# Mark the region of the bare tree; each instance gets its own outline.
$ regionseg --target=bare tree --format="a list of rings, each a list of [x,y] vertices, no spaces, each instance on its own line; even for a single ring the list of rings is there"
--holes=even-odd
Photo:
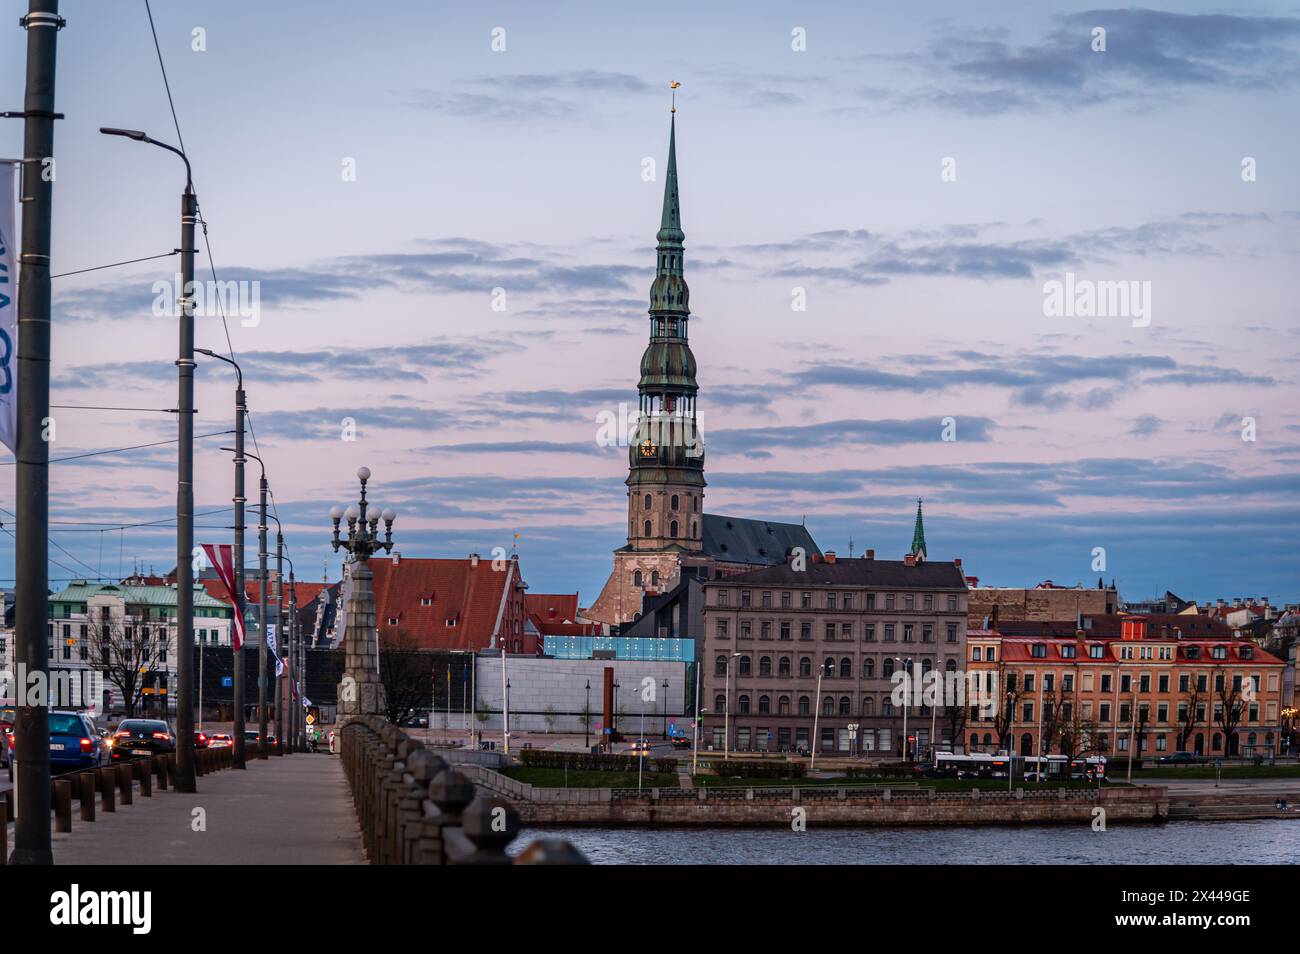
[[[1188,750],[1190,740],[1197,724],[1200,707],[1206,703],[1205,695],[1194,673],[1188,676],[1188,688],[1181,693],[1180,703],[1185,709],[1180,715],[1181,730],[1179,737],[1179,750]]]
[[[418,711],[431,711],[433,704],[433,655],[419,648],[416,639],[402,628],[387,628],[381,633],[379,659],[379,674],[385,690],[386,700],[385,718],[391,723],[400,724]]]
[[[99,619],[90,621],[87,626],[87,639],[89,652],[109,681],[113,683],[122,695],[127,718],[135,717],[145,689],[153,682],[157,681],[158,670],[163,669],[170,637],[165,625],[157,627],[159,631],[155,636],[150,627],[128,616],[119,621],[108,615],[101,615]]]
[[[1218,703],[1218,710],[1215,714],[1215,720],[1224,734],[1224,755],[1231,753],[1231,741],[1235,736],[1235,730],[1241,722],[1244,714],[1245,706],[1241,691],[1240,681],[1233,678],[1223,670],[1216,668],[1211,677],[1214,681],[1215,693]]]
[[[1023,692],[1016,670],[1008,668],[1004,659],[999,665],[997,670],[998,682],[992,689],[1000,694],[998,711],[994,719],[994,725],[1001,747],[1008,752],[1014,751],[1010,738],[1011,727],[1014,721],[1015,711]]]

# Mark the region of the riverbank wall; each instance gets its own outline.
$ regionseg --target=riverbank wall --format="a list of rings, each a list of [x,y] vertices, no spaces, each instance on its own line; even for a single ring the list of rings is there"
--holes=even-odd
[[[692,789],[648,789],[641,793],[616,789],[549,789],[528,785],[479,767],[465,766],[474,783],[512,801],[524,825],[568,827],[592,826],[629,827],[788,827],[797,822],[822,827],[981,826],[1017,824],[1048,825],[1147,823],[1167,820],[1170,800],[1164,787],[1105,788],[948,792],[915,786],[898,787],[812,786]]]

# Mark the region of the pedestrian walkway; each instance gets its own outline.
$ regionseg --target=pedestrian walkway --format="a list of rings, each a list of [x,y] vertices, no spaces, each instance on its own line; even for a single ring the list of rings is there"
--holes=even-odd
[[[250,762],[247,770],[229,769],[199,777],[195,795],[155,789],[152,798],[143,798],[137,790],[132,806],[118,805],[115,813],[98,812],[96,822],[81,822],[74,807],[73,832],[53,835],[54,862],[65,865],[127,864],[204,865],[364,864],[365,860],[352,801],[338,757],[301,753],[290,756]]]

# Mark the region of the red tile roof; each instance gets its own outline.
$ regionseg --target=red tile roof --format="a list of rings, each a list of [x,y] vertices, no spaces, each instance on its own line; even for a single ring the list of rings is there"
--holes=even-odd
[[[602,626],[597,623],[578,623],[579,593],[569,594],[525,594],[525,609],[534,628],[543,636],[574,636],[601,635]]]
[[[420,648],[444,650],[481,650],[495,646],[494,637],[504,636],[511,652],[539,652],[535,639],[524,640],[524,592],[517,561],[508,561],[494,569],[492,560],[473,557],[468,559],[425,559],[401,557],[371,560],[377,623],[381,636],[401,634],[414,640]]]

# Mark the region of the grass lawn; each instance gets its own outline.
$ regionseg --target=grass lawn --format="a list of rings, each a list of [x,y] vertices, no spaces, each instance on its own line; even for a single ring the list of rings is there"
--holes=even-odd
[[[581,771],[572,769],[566,770],[562,768],[519,767],[501,769],[501,773],[516,780],[539,787],[602,788],[636,788],[638,780],[637,772]],[[643,777],[642,784],[644,788],[678,788],[678,777],[676,773],[655,773],[647,770]]]
[[[759,778],[746,779],[696,775],[693,780],[695,787],[826,787],[851,787],[869,785],[876,787],[898,786],[900,790],[911,786],[908,779],[888,779],[808,778],[796,780]],[[1008,791],[1006,779],[921,779],[916,782],[922,789],[931,787],[938,791],[969,791],[973,789],[984,791]],[[1051,781],[1046,783],[1023,782],[1018,784],[1028,790],[1067,787],[1079,788],[1092,786]],[[1111,787],[1116,787],[1114,783],[1106,783]]]
[[[1181,779],[1249,779],[1300,778],[1300,765],[1294,764],[1267,766],[1229,766],[1222,768],[1217,775],[1213,765],[1146,767],[1134,770],[1133,777],[1149,780],[1174,781]]]

